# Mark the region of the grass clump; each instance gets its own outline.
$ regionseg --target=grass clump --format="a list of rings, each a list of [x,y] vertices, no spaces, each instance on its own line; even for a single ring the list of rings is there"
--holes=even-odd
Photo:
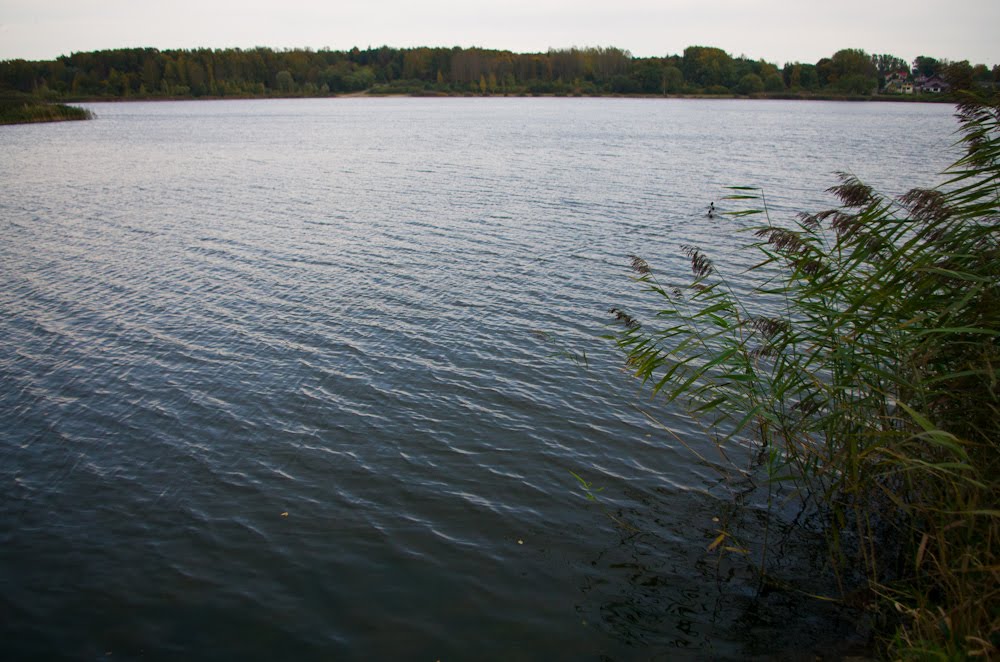
[[[945,183],[933,190],[917,189],[890,200],[847,174],[832,189],[841,206],[780,226],[772,222],[761,191],[738,187],[729,198],[760,204],[737,215],[763,218],[748,249],[760,253],[746,286],[724,276],[698,247],[685,247],[693,275],[685,283],[663,284],[644,258],[632,258],[637,281],[659,300],[658,313],[648,325],[617,308],[612,311],[621,326],[614,336],[632,372],[657,394],[695,414],[723,445],[740,439],[759,444],[771,481],[781,481],[825,514],[833,568],[842,576],[863,570],[871,606],[882,616],[884,652],[895,657],[995,658],[1000,652],[1000,386],[1000,102],[969,99],[957,106],[964,156],[945,173]]]
[[[0,94],[0,124],[12,124],[92,119],[93,115],[91,111],[73,106],[41,102],[28,96],[14,93]]]

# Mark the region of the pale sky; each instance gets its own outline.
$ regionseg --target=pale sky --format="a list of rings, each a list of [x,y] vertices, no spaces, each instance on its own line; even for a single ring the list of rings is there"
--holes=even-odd
[[[860,48],[872,53],[890,53],[911,62],[917,55],[992,65],[1000,63],[1000,0],[671,0],[288,0],[282,3],[260,0],[96,0],[0,0],[0,59],[50,59],[73,52],[126,47],[186,48],[265,47],[348,50],[354,46],[473,46],[531,52],[575,46],[618,46],[642,57],[680,54],[689,45],[717,46],[730,53],[780,64],[791,61],[814,62],[842,48]]]

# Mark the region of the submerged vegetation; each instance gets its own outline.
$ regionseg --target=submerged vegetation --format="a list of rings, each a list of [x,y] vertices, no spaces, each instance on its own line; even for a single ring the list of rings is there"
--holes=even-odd
[[[648,324],[617,308],[612,310],[621,328],[613,335],[631,371],[659,396],[693,414],[719,444],[755,443],[770,487],[789,487],[802,505],[821,515],[830,545],[829,563],[841,582],[843,598],[871,610],[887,654],[897,657],[957,659],[1000,656],[1000,231],[1000,101],[968,98],[957,106],[964,156],[945,173],[946,180],[939,188],[914,190],[890,200],[847,174],[830,190],[841,202],[837,209],[801,216],[793,223],[775,224],[760,190],[737,188],[730,198],[755,206],[734,216],[762,219],[746,249],[759,255],[755,266],[738,279],[725,276],[699,247],[685,247],[693,275],[687,282],[664,282],[643,257],[633,257],[632,267],[659,312]]]
[[[41,102],[33,98],[22,95],[6,94],[8,95],[0,95],[0,124],[11,124],[91,119],[92,115],[90,111],[81,108],[59,104]]]
[[[1000,66],[945,61],[921,55],[912,64],[890,54],[870,54],[858,49],[843,49],[814,63],[793,62],[780,65],[741,56],[734,57],[720,48],[690,45],[680,54],[643,58],[617,47],[552,49],[542,54],[478,48],[423,47],[403,49],[386,46],[348,51],[254,48],[171,50],[137,48],[75,53],[48,61],[9,60],[0,62],[0,89],[16,90],[49,100],[113,98],[317,97],[349,93],[440,95],[724,95],[820,98],[850,98],[941,99],[945,90],[991,88],[1000,84]]]

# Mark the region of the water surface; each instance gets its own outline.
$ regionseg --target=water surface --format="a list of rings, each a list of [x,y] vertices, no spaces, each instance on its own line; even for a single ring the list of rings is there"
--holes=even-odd
[[[685,268],[682,244],[700,244],[738,272],[739,221],[703,215],[710,201],[725,211],[725,185],[762,185],[776,221],[828,207],[834,171],[850,171],[890,194],[931,184],[955,155],[949,106],[737,100],[493,99],[356,99],[93,104],[95,122],[0,128],[0,603],[0,647],[6,658],[517,659],[669,658],[680,647],[702,657],[735,658],[827,645],[851,637],[851,619],[787,594],[757,598],[745,563],[705,552],[725,516],[752,532],[760,523],[759,499],[680,448],[643,410],[704,453],[713,447],[698,427],[639,392],[602,335],[611,305],[639,305],[626,268],[632,252],[679,277]],[[808,545],[790,550],[791,574],[812,575]],[[570,471],[601,490],[594,502]],[[567,359],[565,353],[587,354],[589,367]]]

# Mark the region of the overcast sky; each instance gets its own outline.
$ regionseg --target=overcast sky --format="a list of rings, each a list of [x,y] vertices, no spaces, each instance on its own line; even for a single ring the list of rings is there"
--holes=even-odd
[[[730,53],[781,64],[791,61],[814,62],[842,48],[861,48],[871,53],[890,53],[910,61],[918,55],[993,65],[1000,63],[1000,0],[660,0],[290,0],[283,2],[256,0],[172,0],[164,3],[145,0],[0,0],[0,59],[50,59],[70,52],[141,46],[168,48],[222,47],[325,48],[347,50],[354,46],[475,46],[530,52],[574,46],[618,46],[640,57],[679,54],[688,45],[718,46]]]

